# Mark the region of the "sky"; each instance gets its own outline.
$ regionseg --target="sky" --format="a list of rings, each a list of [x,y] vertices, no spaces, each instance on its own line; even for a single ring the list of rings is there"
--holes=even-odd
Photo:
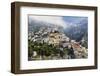
[[[61,26],[65,28],[69,26],[69,23],[76,24],[83,20],[87,20],[87,17],[83,17],[71,16],[50,16],[36,15],[29,15],[29,20],[34,20],[48,23],[55,24]]]

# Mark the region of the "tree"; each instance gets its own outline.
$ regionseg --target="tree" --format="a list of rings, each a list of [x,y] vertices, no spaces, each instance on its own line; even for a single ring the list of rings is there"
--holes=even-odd
[[[70,57],[71,58],[75,58],[75,56],[74,52],[73,47],[69,48],[68,49],[68,54]]]
[[[28,56],[31,57],[33,53],[33,48],[34,46],[32,41],[30,40],[28,40]]]

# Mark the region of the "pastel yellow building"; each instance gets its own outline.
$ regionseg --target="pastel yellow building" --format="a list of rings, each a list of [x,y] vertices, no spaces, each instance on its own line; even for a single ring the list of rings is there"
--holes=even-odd
[[[49,44],[59,45],[62,37],[60,33],[50,33],[49,36]]]

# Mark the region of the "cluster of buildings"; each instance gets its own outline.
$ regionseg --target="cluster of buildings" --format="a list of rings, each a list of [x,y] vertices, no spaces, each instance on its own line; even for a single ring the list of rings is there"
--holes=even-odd
[[[34,32],[29,33],[28,35],[28,39],[29,39],[34,42],[36,41],[39,42],[43,43],[44,42],[49,44],[58,45],[61,43],[66,43],[70,41],[70,38],[68,37],[63,33],[58,31],[57,27],[51,27],[47,28],[43,27],[42,28],[41,27],[39,31],[34,33]]]
[[[79,43],[74,40],[72,40],[63,33],[58,30],[58,27],[53,27],[45,28],[47,27],[42,27],[42,29],[41,27],[39,31],[34,33],[34,32],[29,33],[28,35],[28,39],[29,39],[34,42],[36,41],[37,42],[45,43],[43,42],[50,44],[54,44],[52,45],[57,46],[62,45],[62,47],[66,47],[69,46],[73,47],[73,48],[75,52],[76,57],[79,58],[83,58],[81,57],[87,58],[88,54],[87,56],[88,52],[87,54],[87,49],[79,44]]]

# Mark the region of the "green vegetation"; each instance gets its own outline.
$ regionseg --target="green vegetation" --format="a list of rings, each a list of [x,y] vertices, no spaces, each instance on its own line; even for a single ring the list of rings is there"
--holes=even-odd
[[[42,57],[42,60],[51,59],[56,56],[56,57],[63,58],[64,55],[67,55],[67,48],[63,48],[63,51],[61,51],[59,46],[53,46],[52,44],[42,43],[37,42],[33,42],[29,40],[28,41],[28,57],[33,57],[35,59],[36,58],[38,58],[40,61],[39,57]],[[35,56],[33,56],[33,53],[34,51],[38,54]],[[48,57],[49,57],[49,58],[48,59]],[[38,59],[36,59],[36,60],[37,60]]]

